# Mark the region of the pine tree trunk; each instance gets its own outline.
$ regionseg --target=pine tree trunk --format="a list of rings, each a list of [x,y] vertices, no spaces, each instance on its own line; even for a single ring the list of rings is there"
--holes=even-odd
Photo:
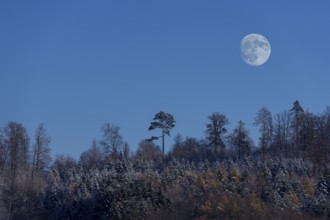
[[[164,153],[164,130],[162,130],[162,145],[163,157],[163,159],[165,154]]]

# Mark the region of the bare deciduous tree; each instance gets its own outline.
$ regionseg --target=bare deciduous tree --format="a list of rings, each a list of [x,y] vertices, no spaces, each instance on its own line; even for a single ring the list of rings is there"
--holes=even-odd
[[[104,150],[106,154],[111,155],[114,157],[118,156],[119,151],[123,144],[123,138],[120,133],[120,127],[116,125],[111,125],[110,123],[106,123],[101,127],[101,131],[103,135],[103,139],[100,142],[100,143]]]
[[[273,152],[281,154],[287,157],[292,154],[291,139],[291,127],[290,129],[292,119],[291,114],[287,111],[283,111],[283,112],[276,114],[275,118],[274,119],[275,123],[274,124],[274,141],[272,149]]]
[[[23,189],[22,188],[27,182],[28,176],[26,171],[29,169],[29,140],[28,135],[25,128],[19,123],[13,122],[9,122],[4,129],[4,147],[8,153],[6,161],[5,168],[6,175],[4,175],[5,179],[5,184],[7,187],[6,194],[3,195],[7,201],[8,219],[11,218],[15,205],[19,201],[19,197],[25,193],[22,193]]]
[[[81,154],[80,159],[80,163],[85,166],[88,167],[100,167],[102,163],[103,158],[102,153],[99,146],[97,146],[97,144],[96,140],[93,140],[90,148],[86,151]]]
[[[35,142],[33,150],[33,159],[32,166],[33,172],[37,172],[42,171],[49,167],[50,163],[51,163],[50,150],[51,150],[49,146],[49,145],[51,141],[51,137],[47,134],[46,130],[43,125],[44,124],[40,124],[36,130],[35,135]]]
[[[152,142],[147,141],[143,140],[144,141],[141,141],[138,148],[136,152],[136,157],[137,159],[148,160],[152,160],[159,161],[160,158],[161,160],[162,154],[162,153],[159,147],[157,146]]]
[[[5,167],[5,165],[7,162],[8,152],[7,152],[8,150],[6,146],[5,147],[3,132],[2,128],[0,128],[0,174],[4,171]]]
[[[256,118],[255,116],[254,124],[255,126],[259,126],[260,137],[259,138],[260,141],[259,144],[260,145],[263,156],[264,157],[266,149],[267,149],[271,146],[273,135],[273,128],[272,115],[270,111],[265,107],[262,107],[257,113]]]

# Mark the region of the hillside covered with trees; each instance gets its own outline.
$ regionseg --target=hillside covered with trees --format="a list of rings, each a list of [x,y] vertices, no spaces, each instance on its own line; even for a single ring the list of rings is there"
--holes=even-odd
[[[290,109],[273,115],[267,108],[263,107],[256,113],[253,124],[259,128],[260,134],[259,143],[254,144],[243,121],[239,121],[231,132],[227,129],[229,119],[224,114],[216,112],[207,117],[204,138],[174,136],[174,144],[166,154],[164,149],[171,130],[178,123],[170,113],[158,112],[151,122],[146,122],[146,129],[158,131],[161,136],[143,137],[135,152],[131,151],[128,143],[123,139],[118,125],[106,123],[101,127],[102,139],[93,141],[89,149],[81,153],[80,159],[76,160],[69,156],[60,155],[53,159],[50,156],[51,136],[42,124],[36,130],[33,136],[29,136],[23,125],[17,122],[9,122],[1,128],[0,137],[0,219],[7,219],[330,219],[330,108],[326,108],[322,114],[315,114],[304,110],[297,100]]]

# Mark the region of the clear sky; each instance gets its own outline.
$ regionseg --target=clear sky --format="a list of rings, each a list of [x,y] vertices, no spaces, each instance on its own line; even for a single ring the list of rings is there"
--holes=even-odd
[[[32,138],[39,123],[43,123],[52,138],[52,155],[63,153],[79,158],[80,153],[89,148],[93,139],[101,139],[100,127],[106,122],[119,125],[124,138],[134,151],[141,140],[155,134],[147,130],[154,115],[161,110],[171,113],[178,122],[172,132],[172,138],[177,133],[198,138],[203,137],[208,116],[215,112],[224,113],[229,119],[231,129],[242,119],[257,142],[258,132],[252,125],[256,112],[264,105],[274,114],[291,108],[294,101],[298,99],[303,107],[314,113],[321,113],[330,102],[330,56],[326,54],[330,49],[330,2],[325,0],[309,1],[238,1],[232,0],[214,1],[156,1],[152,0],[146,1],[46,1],[0,1],[0,127],[4,126],[8,121],[16,121],[23,124]],[[258,67],[249,66],[241,59],[239,46],[242,38],[249,33],[263,34],[271,43],[272,53],[267,63]]]

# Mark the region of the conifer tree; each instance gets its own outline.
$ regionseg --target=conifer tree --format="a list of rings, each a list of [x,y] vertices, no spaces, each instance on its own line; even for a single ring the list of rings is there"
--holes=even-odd
[[[161,129],[161,136],[153,136],[148,140],[151,141],[156,140],[160,138],[162,138],[162,149],[163,155],[164,157],[164,152],[165,144],[164,139],[165,135],[170,136],[170,130],[175,127],[175,125],[176,121],[175,121],[173,116],[169,113],[166,113],[162,111],[161,111],[155,115],[153,119],[153,122],[151,122],[149,127],[148,129],[149,131],[157,129]]]

